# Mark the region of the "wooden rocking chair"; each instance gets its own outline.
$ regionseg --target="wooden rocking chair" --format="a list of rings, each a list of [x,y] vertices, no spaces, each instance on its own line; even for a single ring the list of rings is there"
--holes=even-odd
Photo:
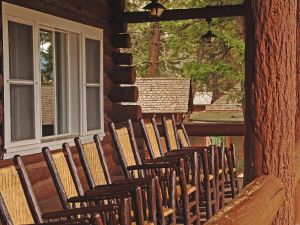
[[[219,188],[219,183],[217,179],[214,179],[219,177],[219,172],[221,175],[224,171],[215,168],[215,153],[214,146],[192,146],[187,133],[183,124],[181,124],[178,130],[174,119],[174,114],[170,118],[162,117],[163,132],[164,132],[166,144],[168,152],[166,155],[179,155],[192,154],[197,151],[198,155],[200,164],[199,169],[199,178],[200,202],[202,206],[205,206],[205,215],[207,220],[211,218],[219,210],[218,203],[218,199],[217,192],[220,196],[224,195],[223,189]],[[218,176],[216,176],[216,171],[218,171]],[[204,169],[208,167],[208,170]]]
[[[107,165],[101,145],[99,136],[95,134],[94,139],[94,143],[82,144],[80,138],[75,138],[75,142],[80,159],[87,179],[91,190],[102,184],[104,182],[94,181],[93,177],[106,177],[106,181],[111,184],[111,179],[106,165]],[[172,196],[172,175],[169,176],[158,172],[159,168],[158,166],[143,166],[139,167],[136,167],[130,171],[143,171],[145,174],[146,172],[156,170],[156,173],[144,177],[150,177],[155,179],[156,204],[156,208],[158,224],[162,225],[167,224],[167,220],[166,216],[171,216],[170,224],[175,224],[174,213],[172,215],[170,208],[175,211],[174,202],[175,197],[168,198],[168,196]],[[136,179],[128,179],[126,180],[121,180],[114,182],[116,183],[129,184]],[[155,177],[158,173],[161,176]],[[149,205],[153,204],[150,201]],[[156,215],[151,216],[155,217]],[[175,183],[173,186],[175,187]],[[152,218],[151,220],[156,218]]]
[[[20,156],[14,156],[13,161],[14,165],[10,164],[0,168],[0,218],[2,225],[32,224],[59,225],[83,224],[81,225],[94,224],[101,224],[101,220],[98,213],[117,210],[115,206],[99,206],[87,207],[83,209],[70,209],[47,213],[42,215],[33,192],[31,184]],[[84,216],[86,215],[91,215],[88,217]],[[129,203],[125,202],[126,206]]]
[[[184,224],[200,224],[199,201],[198,184],[198,180],[197,176],[193,176],[191,180],[189,176],[187,177],[188,172],[186,172],[186,164],[180,161],[183,157],[172,157],[168,158],[161,158],[150,160],[145,161],[146,165],[151,164],[153,165],[173,162],[177,164],[177,175],[179,178],[180,183],[179,194],[181,197],[183,205],[182,211],[181,209]],[[135,140],[132,123],[131,124],[131,120],[127,120],[127,127],[116,128],[113,122],[109,124],[109,125],[119,160],[121,164],[124,174],[128,177],[137,176],[137,173],[130,173],[130,170],[134,168],[135,164],[138,167],[143,163],[139,154]],[[198,169],[198,162],[196,158],[192,164]],[[144,176],[145,174],[139,171],[139,176]],[[191,171],[196,171],[192,169]]]
[[[227,162],[225,170],[225,188],[226,188],[230,190],[225,190],[225,199],[231,199],[235,198],[238,194],[239,193],[238,176],[237,167],[236,156],[236,152],[234,144],[230,144],[230,147],[225,147],[225,151],[226,161]]]
[[[111,187],[105,188],[105,184],[103,188],[104,191],[99,190],[95,195],[90,191],[84,192],[77,171],[76,167],[71,155],[71,151],[60,151],[50,152],[49,148],[45,147],[42,151],[53,180],[60,199],[61,203],[64,208],[77,207],[81,207],[87,205],[95,204],[106,205],[107,202],[112,203],[123,206],[122,202],[127,199],[133,196],[133,195],[137,196],[140,194],[135,192],[138,191],[136,185],[129,188],[123,187],[116,187],[112,189]],[[112,214],[104,215],[109,224],[119,223],[118,220],[120,220],[120,216],[116,216],[116,213]],[[121,212],[123,211],[130,212],[130,208],[128,205],[126,209],[122,208],[121,207],[117,214],[125,214]],[[140,224],[137,220],[135,224],[140,225],[144,223],[144,222]]]
[[[63,146],[63,152],[59,151],[54,152],[50,152],[49,148],[43,148],[43,153],[61,201],[62,205],[66,208],[70,207],[70,204],[75,207],[81,206],[83,204],[87,204],[96,203],[106,204],[105,200],[111,203],[112,202],[118,205],[127,198],[131,197],[136,200],[135,205],[141,205],[140,201],[142,193],[140,189],[137,184],[125,185],[106,185],[98,186],[97,189],[94,189],[84,192],[72,157],[70,149],[66,142]],[[142,214],[141,207],[135,207],[134,213],[135,224],[140,225],[144,224],[155,225],[154,223],[148,222],[139,216],[138,215]],[[109,220],[114,222],[115,218],[120,218],[113,215],[109,215]],[[106,179],[101,178],[100,180],[101,182]],[[79,206],[78,202],[82,203]]]

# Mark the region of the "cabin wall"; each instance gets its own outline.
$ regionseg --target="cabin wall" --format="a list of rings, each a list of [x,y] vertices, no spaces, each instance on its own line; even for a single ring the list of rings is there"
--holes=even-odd
[[[42,12],[60,17],[104,29],[104,53],[103,57],[104,67],[104,112],[105,132],[106,134],[102,142],[103,147],[105,152],[106,158],[111,174],[120,174],[120,170],[118,164],[116,163],[117,159],[114,155],[111,139],[108,128],[108,124],[111,120],[108,115],[112,108],[112,103],[108,96],[113,86],[113,82],[109,76],[113,67],[112,55],[115,50],[111,43],[111,36],[113,35],[114,31],[111,24],[112,15],[118,2],[122,2],[122,0],[114,1],[114,8],[110,4],[110,0],[56,0],[6,0],[6,2]],[[44,160],[42,154],[38,153],[24,157],[26,167],[35,192],[39,201],[43,200],[47,198],[51,198],[56,195],[54,187]],[[0,126],[0,142],[2,157],[3,155],[3,109],[3,98],[5,94],[2,92],[3,88],[3,81],[2,34],[2,24],[1,22],[0,51]],[[83,175],[83,171],[80,165],[78,155],[73,153],[80,176],[86,187],[86,182]]]

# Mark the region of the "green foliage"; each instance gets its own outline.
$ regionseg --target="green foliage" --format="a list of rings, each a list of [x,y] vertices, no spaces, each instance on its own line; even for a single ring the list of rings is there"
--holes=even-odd
[[[208,44],[201,41],[201,36],[207,32],[208,26],[206,20],[188,20],[180,21],[160,22],[160,54],[158,63],[159,67],[159,76],[170,77],[184,77],[191,78],[193,82],[194,91],[213,91],[213,99],[216,99],[224,93],[230,91],[231,99],[243,100],[243,92],[242,85],[244,78],[244,48],[243,25],[242,18],[236,18],[216,18],[211,21],[211,31],[217,35],[216,40],[212,43]],[[142,24],[129,24],[129,33],[131,34],[133,46],[132,51],[139,76],[144,77],[148,75],[150,52],[150,46],[152,34],[152,23],[144,23]],[[188,8],[203,7],[207,5],[236,4],[244,2],[240,0],[185,0],[185,1],[171,0],[159,1],[168,9],[177,8]],[[148,1],[129,0],[126,7],[130,11],[136,11],[141,9]],[[238,89],[233,87],[239,86]]]
[[[53,41],[52,32],[40,30],[40,61],[41,79],[42,85],[53,85]]]

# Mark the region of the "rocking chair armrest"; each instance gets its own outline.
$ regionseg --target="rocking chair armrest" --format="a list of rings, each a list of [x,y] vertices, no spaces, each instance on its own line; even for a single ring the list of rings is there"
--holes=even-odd
[[[112,184],[105,187],[99,186],[98,186],[94,189],[86,191],[85,193],[85,197],[92,199],[99,200],[106,200],[120,198],[129,197],[135,186],[131,185],[132,186],[126,185],[122,185]]]
[[[167,159],[163,158],[159,158],[159,160],[151,161],[146,161],[146,163],[142,165],[138,165],[128,166],[127,169],[130,170],[136,170],[151,169],[168,168],[176,168],[176,162],[174,162],[174,160]]]
[[[206,149],[195,149],[185,148],[187,149],[173,150],[170,152],[165,153],[165,156],[168,157],[176,157],[193,156],[195,152],[199,154],[200,154]]]
[[[172,163],[176,163],[178,162],[178,158],[180,157],[159,157],[157,158],[144,160],[143,163],[143,165],[154,164],[154,165],[158,164],[159,165],[161,163],[168,163],[166,162]]]
[[[43,219],[51,219],[65,217],[75,216],[85,214],[96,214],[101,212],[105,212],[114,211],[118,209],[119,208],[115,205],[104,205],[102,206],[95,206],[78,208],[68,209],[59,211],[49,212],[43,215]]]
[[[198,151],[208,150],[212,147],[209,146],[193,146],[189,147],[183,147],[179,150],[184,150],[185,151],[187,150]]]
[[[88,195],[93,195],[93,193],[96,193],[101,194],[99,193],[108,194],[112,194],[112,195],[116,193],[129,192],[132,190],[132,187],[128,187],[127,185],[122,185],[120,181],[119,183],[113,182],[112,184],[100,185],[95,186],[95,188],[91,190],[86,191],[85,194]],[[128,179],[121,179],[126,181],[130,179]]]
[[[48,222],[41,223],[27,224],[28,225],[90,225],[89,219],[87,218],[80,218],[76,219],[62,221]]]
[[[109,193],[101,192],[96,194],[96,193],[92,195],[93,194],[86,194],[85,192],[85,196],[75,196],[68,199],[68,202],[73,204],[78,203],[84,203],[95,202],[103,200],[111,199],[115,198],[116,194],[114,193]]]
[[[131,186],[131,188],[135,186],[140,186],[142,188],[148,187],[149,184],[152,183],[152,182],[154,178],[147,177],[145,178],[136,178],[120,180],[115,181],[115,182],[117,185],[126,186],[124,187],[129,186],[129,189]]]

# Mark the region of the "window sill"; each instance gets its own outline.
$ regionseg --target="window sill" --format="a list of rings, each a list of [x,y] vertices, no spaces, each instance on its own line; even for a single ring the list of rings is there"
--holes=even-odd
[[[30,144],[16,147],[11,147],[5,148],[4,159],[8,159],[13,157],[15,155],[27,155],[36,153],[40,153],[43,147],[49,147],[51,151],[52,150],[60,149],[62,148],[62,144],[66,142],[70,144],[70,146],[75,146],[74,140],[75,136],[70,135],[70,136],[58,138],[54,138],[52,139],[50,138],[46,140],[42,140],[41,143]],[[81,136],[80,138],[82,142],[83,143],[93,142],[93,137],[94,135],[90,134],[92,135]],[[105,134],[104,132],[100,132],[99,135],[101,140],[104,138]]]

